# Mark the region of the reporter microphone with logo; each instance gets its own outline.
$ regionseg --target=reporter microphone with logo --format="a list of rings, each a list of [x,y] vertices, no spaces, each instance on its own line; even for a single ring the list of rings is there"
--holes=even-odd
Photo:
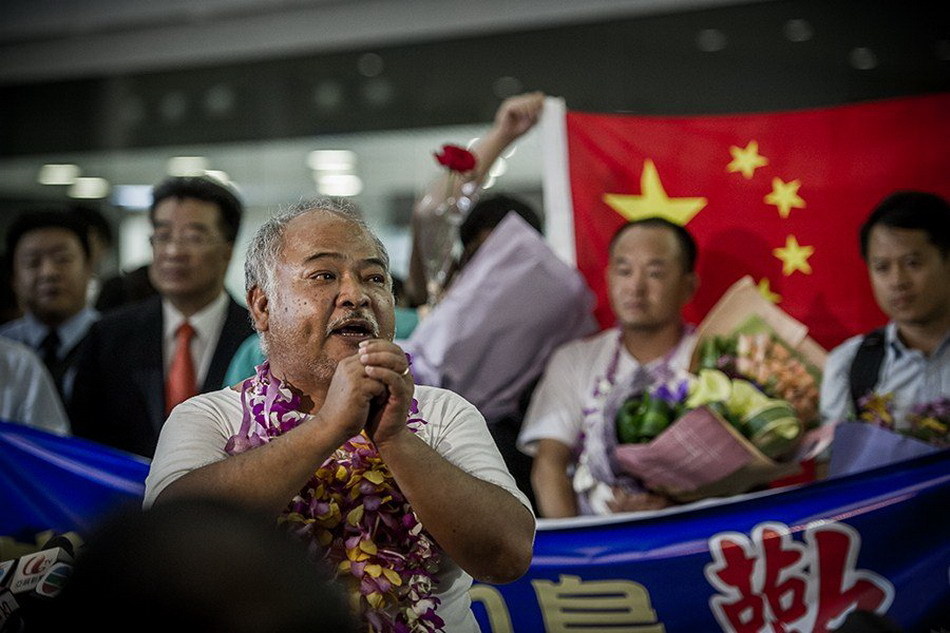
[[[47,541],[41,550],[0,564],[0,633],[17,633],[24,630],[24,622],[28,622],[30,614],[41,603],[58,595],[72,572],[75,544],[69,537],[61,535]]]

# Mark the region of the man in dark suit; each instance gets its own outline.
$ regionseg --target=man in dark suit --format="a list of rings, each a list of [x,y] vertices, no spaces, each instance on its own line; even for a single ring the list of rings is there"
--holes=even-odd
[[[14,289],[25,313],[22,317],[0,326],[0,335],[23,344],[36,351],[49,371],[59,394],[65,401],[71,394],[76,372],[76,367],[90,327],[99,317],[99,313],[86,304],[87,289],[93,271],[91,252],[85,225],[69,214],[60,210],[27,211],[18,216],[11,226],[6,238],[7,253],[12,266]]]
[[[92,328],[79,366],[69,411],[74,434],[151,458],[161,427],[172,408],[189,397],[219,388],[234,352],[252,332],[247,312],[226,293],[223,283],[240,223],[242,203],[228,188],[208,178],[171,178],[155,187],[151,209],[153,261],[149,269],[150,281],[160,294],[109,313]]]

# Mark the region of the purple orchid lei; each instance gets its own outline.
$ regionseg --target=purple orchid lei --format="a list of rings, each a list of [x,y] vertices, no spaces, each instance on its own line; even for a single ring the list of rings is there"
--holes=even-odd
[[[291,532],[307,542],[312,555],[327,562],[348,591],[354,608],[370,631],[401,633],[433,633],[443,630],[444,622],[435,612],[441,600],[433,595],[434,578],[443,553],[424,529],[371,440],[362,433],[348,440],[323,463],[278,518]],[[240,431],[229,439],[225,449],[231,456],[264,444],[299,425],[308,415],[298,410],[301,398],[272,374],[266,362],[257,367],[256,375],[244,382],[242,389],[243,420]],[[427,422],[419,416],[418,402],[413,398],[406,425],[415,433]]]

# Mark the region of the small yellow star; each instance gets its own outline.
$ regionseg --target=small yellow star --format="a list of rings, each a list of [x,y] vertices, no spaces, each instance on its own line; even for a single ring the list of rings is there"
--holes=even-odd
[[[641,195],[605,194],[602,200],[627,219],[632,220],[655,216],[661,217],[680,225],[686,225],[707,203],[706,198],[698,197],[674,198],[668,197],[659,178],[657,170],[652,160],[646,159],[641,176]]]
[[[782,218],[788,218],[792,208],[806,208],[806,203],[797,193],[801,183],[798,179],[785,183],[778,177],[772,179],[772,192],[766,195],[764,199],[765,203],[777,206],[779,213]]]
[[[740,171],[745,179],[752,179],[755,169],[766,165],[769,163],[768,159],[758,154],[758,146],[757,141],[751,140],[744,149],[736,146],[731,146],[729,150],[733,158],[726,168],[729,173]]]
[[[806,274],[811,274],[812,270],[810,265],[807,260],[814,252],[814,247],[810,246],[800,246],[795,236],[789,235],[786,239],[785,247],[774,248],[773,255],[783,262],[783,275],[789,276],[796,271],[800,271]]]
[[[770,280],[766,277],[764,277],[758,281],[757,288],[758,292],[767,300],[774,304],[781,302],[782,298],[779,294],[772,292],[770,285]]]

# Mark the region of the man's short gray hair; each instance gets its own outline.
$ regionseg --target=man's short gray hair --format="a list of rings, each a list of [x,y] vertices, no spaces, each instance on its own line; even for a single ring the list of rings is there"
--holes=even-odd
[[[317,198],[303,201],[286,210],[275,215],[262,225],[249,245],[245,262],[245,289],[247,293],[255,286],[259,286],[269,297],[273,290],[273,273],[282,248],[284,235],[287,225],[296,217],[313,212],[320,212],[336,216],[352,223],[356,229],[365,231],[374,241],[388,274],[390,261],[388,253],[384,245],[363,219],[359,209],[347,200],[332,198]]]

